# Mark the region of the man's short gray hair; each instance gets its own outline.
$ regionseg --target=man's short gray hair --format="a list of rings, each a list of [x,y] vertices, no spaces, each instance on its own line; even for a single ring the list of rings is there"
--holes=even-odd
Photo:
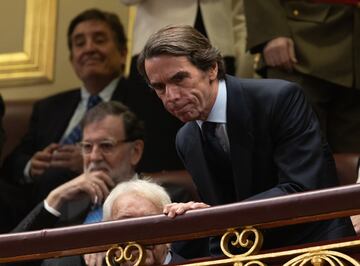
[[[164,206],[171,203],[171,200],[168,194],[163,187],[159,185],[148,179],[141,179],[135,178],[128,181],[118,184],[111,192],[108,196],[104,203],[103,208],[103,221],[111,220],[111,215],[112,207],[117,198],[122,196],[131,194],[135,194],[144,198],[151,202],[159,209],[159,213],[162,213]]]

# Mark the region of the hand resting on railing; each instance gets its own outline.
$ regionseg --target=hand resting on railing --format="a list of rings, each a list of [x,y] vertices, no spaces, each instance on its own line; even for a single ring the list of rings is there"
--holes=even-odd
[[[191,202],[183,203],[175,203],[167,204],[164,208],[163,213],[172,218],[176,216],[176,215],[180,215],[183,214],[189,210],[201,209],[210,207],[211,206],[207,204],[202,202],[198,202],[190,201]]]

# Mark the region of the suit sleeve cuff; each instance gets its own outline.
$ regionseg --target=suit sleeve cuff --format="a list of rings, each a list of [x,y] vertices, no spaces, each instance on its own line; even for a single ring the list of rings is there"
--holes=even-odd
[[[61,215],[61,213],[57,210],[53,208],[48,204],[46,200],[44,200],[44,208],[50,213],[57,217],[60,217]]]
[[[28,184],[33,182],[33,180],[30,174],[31,164],[31,160],[29,160],[26,165],[24,169],[24,173],[23,171],[24,177],[24,183]]]

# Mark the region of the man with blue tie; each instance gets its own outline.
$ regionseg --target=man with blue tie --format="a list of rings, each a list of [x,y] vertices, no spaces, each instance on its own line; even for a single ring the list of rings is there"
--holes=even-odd
[[[82,155],[84,163],[84,169],[82,174],[54,189],[47,195],[46,199],[37,205],[29,214],[14,230],[16,232],[41,229],[50,227],[96,222],[101,221],[102,217],[101,208],[102,204],[112,188],[117,184],[134,178],[138,178],[135,169],[143,153],[144,141],[144,124],[127,107],[118,102],[112,101],[107,103],[103,102],[87,112],[81,125],[83,130],[83,135],[82,140],[79,145]]]
[[[87,112],[81,124],[83,131],[83,136],[79,146],[81,150],[84,163],[84,172],[77,177],[52,190],[45,199],[36,206],[20,223],[12,232],[18,232],[63,226],[97,222],[102,221],[102,204],[114,186],[122,182],[139,178],[134,170],[142,156],[144,144],[144,126],[142,121],[124,105],[118,102],[111,101],[101,103]],[[43,265],[58,265],[63,259],[45,260]],[[34,264],[28,265],[41,265],[37,260]],[[65,263],[59,265],[74,265]]]
[[[51,190],[81,173],[83,169],[83,163],[80,149],[76,144],[81,138],[80,121],[88,109],[101,101],[106,102],[111,100],[120,101],[125,104],[132,110],[145,122],[147,139],[147,144],[141,161],[138,166],[138,171],[151,172],[160,172],[172,170],[179,170],[185,172],[176,153],[174,142],[175,135],[181,123],[169,115],[164,109],[161,103],[151,91],[141,92],[134,90],[127,80],[123,78],[124,67],[127,53],[126,40],[122,24],[116,14],[94,9],[88,9],[76,16],[71,22],[68,29],[68,45],[70,53],[70,61],[77,75],[82,82],[81,88],[68,91],[46,98],[35,103],[28,132],[18,146],[6,159],[4,163],[4,176],[21,186],[25,184],[35,185],[32,200],[35,204],[45,197]]]
[[[202,199],[207,205],[217,205],[279,196],[338,185],[334,161],[326,142],[321,139],[318,120],[310,106],[306,101],[301,89],[297,84],[279,80],[256,80],[238,79],[225,73],[222,57],[217,49],[212,46],[206,38],[191,26],[174,26],[164,27],[150,37],[138,58],[138,70],[155,91],[169,112],[186,124],[177,133],[176,146],[183,163],[193,178]],[[277,232],[270,230],[265,232],[264,247],[271,248],[314,241],[333,239],[354,234],[350,219],[344,218],[282,228]],[[213,253],[219,253],[218,242],[212,242]],[[169,209],[170,216],[174,215],[174,209]]]
[[[79,131],[79,124],[87,110],[101,101],[120,100],[127,85],[122,76],[127,52],[126,43],[126,37],[121,23],[116,15],[94,9],[83,12],[72,20],[68,29],[68,44],[70,52],[70,61],[77,75],[83,84],[81,88],[68,91],[46,98],[35,103],[28,131],[20,144],[5,161],[6,176],[19,184],[39,183],[43,184],[39,197],[45,196],[51,189],[82,172],[83,164],[80,149],[75,145],[81,138],[81,131]]]

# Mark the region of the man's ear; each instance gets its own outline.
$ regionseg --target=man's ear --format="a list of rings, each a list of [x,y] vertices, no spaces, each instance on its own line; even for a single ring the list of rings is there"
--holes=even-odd
[[[136,167],[140,160],[142,156],[144,147],[144,143],[143,140],[135,140],[133,143],[132,147],[130,153],[131,151],[131,158],[130,158],[132,166],[135,167]]]
[[[212,81],[216,79],[217,79],[218,71],[218,64],[216,63],[213,64],[215,65],[212,65],[208,71],[209,75],[210,81]]]

